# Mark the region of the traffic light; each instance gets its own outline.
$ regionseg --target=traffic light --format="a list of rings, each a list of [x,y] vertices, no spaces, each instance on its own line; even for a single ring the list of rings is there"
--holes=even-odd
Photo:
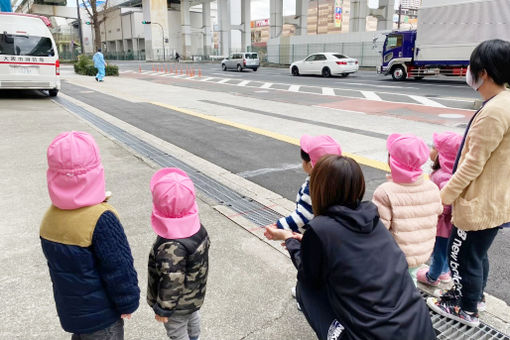
[[[142,21],[142,24],[151,24],[151,21],[144,21],[146,20]]]

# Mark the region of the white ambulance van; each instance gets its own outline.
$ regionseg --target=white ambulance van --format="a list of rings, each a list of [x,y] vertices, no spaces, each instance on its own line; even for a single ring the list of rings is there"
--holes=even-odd
[[[27,89],[48,90],[50,96],[56,96],[61,87],[60,74],[60,64],[56,45],[49,28],[51,24],[47,18],[33,15],[13,13],[0,12],[0,90],[7,89]]]

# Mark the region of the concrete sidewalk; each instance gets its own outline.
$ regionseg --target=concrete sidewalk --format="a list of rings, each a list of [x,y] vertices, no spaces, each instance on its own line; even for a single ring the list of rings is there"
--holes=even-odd
[[[2,188],[0,203],[2,237],[0,243],[3,268],[0,278],[0,297],[4,306],[0,311],[0,339],[67,339],[71,336],[61,330],[55,309],[50,278],[38,237],[39,223],[50,202],[46,188],[46,148],[58,133],[68,130],[80,130],[90,132],[99,144],[106,175],[107,189],[113,192],[111,202],[118,210],[132,249],[141,289],[141,306],[125,326],[126,339],[166,339],[163,326],[154,320],[154,314],[145,302],[147,279],[147,262],[149,250],[155,237],[150,227],[151,197],[149,189],[149,180],[156,169],[138,158],[47,98],[40,98],[35,101],[2,100],[3,108],[16,107],[16,110],[0,109],[3,131],[3,142],[0,146],[0,184]],[[231,339],[314,339],[314,335],[290,294],[290,289],[295,283],[295,270],[288,257],[252,235],[213,209],[203,200],[199,200],[200,216],[209,233],[212,243],[210,254],[210,273],[206,298],[202,311],[202,339],[226,340]]]

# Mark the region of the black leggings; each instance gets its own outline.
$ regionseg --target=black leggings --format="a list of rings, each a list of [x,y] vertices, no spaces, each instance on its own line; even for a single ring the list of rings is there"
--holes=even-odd
[[[481,301],[487,281],[489,270],[488,251],[494,240],[500,227],[477,231],[464,231],[454,226],[449,241],[448,251],[449,257],[449,265],[455,285],[461,296],[461,303],[460,307],[466,311],[473,312],[478,312],[477,304]]]
[[[338,334],[343,327],[339,324],[331,307],[327,296],[326,289],[321,289],[317,290],[309,288],[298,282],[296,292],[296,298],[299,303],[303,313],[311,327],[315,332],[319,340],[328,340],[343,339],[342,335]],[[336,330],[337,334],[333,334]]]

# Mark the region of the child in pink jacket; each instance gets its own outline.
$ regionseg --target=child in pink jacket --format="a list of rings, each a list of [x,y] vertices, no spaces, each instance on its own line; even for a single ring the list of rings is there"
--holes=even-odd
[[[431,286],[438,286],[440,282],[450,282],[451,278],[449,269],[447,249],[448,245],[448,240],[452,230],[451,215],[451,206],[444,206],[443,212],[438,219],[436,239],[430,268],[425,267],[420,269],[417,273],[417,280],[422,283]],[[452,176],[453,166],[462,140],[462,136],[453,132],[446,132],[439,134],[434,134],[433,139],[434,145],[430,153],[430,158],[434,163],[432,169],[431,180],[437,185],[439,189],[443,188]]]
[[[424,176],[421,168],[426,162],[429,156],[429,149],[422,139],[410,134],[391,134],[386,142],[389,155],[388,161],[391,171],[388,181],[380,185],[374,193],[373,202],[377,205],[381,221],[389,230],[404,253],[408,263],[409,271],[416,285],[416,273],[419,267],[428,260],[434,248],[438,216],[443,210],[438,187]]]

